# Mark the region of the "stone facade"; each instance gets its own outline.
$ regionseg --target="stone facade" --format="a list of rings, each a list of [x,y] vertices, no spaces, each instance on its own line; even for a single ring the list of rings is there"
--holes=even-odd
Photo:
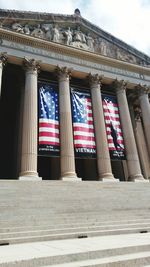
[[[37,85],[39,80],[53,81],[58,86],[59,94],[60,136],[60,168],[59,179],[80,180],[78,173],[80,160],[76,158],[74,153],[72,123],[70,95],[70,88],[72,83],[76,84],[80,87],[86,87],[91,94],[97,153],[94,168],[93,161],[85,161],[80,168],[85,169],[80,173],[95,170],[95,179],[102,181],[116,181],[115,173],[117,170],[109,154],[105,124],[102,103],[102,94],[107,93],[117,97],[125,145],[126,156],[126,160],[122,161],[117,165],[124,174],[124,180],[131,181],[147,181],[150,177],[150,166],[149,162],[150,152],[149,134],[150,132],[150,108],[149,99],[150,77],[150,58],[142,53],[106,33],[96,26],[85,20],[78,10],[72,15],[40,14],[38,13],[0,10],[0,20],[1,24],[0,33],[0,83],[2,107],[9,96],[9,88],[11,85],[9,81],[9,76],[12,80],[16,91],[17,85],[10,70],[12,68],[18,81],[19,91],[20,96],[19,103],[19,116],[15,115],[17,119],[18,129],[18,140],[15,139],[17,144],[14,149],[18,160],[18,167],[12,164],[13,168],[17,169],[16,174],[16,178],[25,179],[33,179],[40,180],[42,175],[38,173],[38,169],[42,168],[43,173],[46,160],[42,159],[42,167],[40,167],[37,148],[38,132],[37,124],[38,116],[38,93]],[[53,168],[58,168],[58,159],[52,163],[51,174],[51,179],[54,175]],[[21,83],[17,75],[17,69],[22,74]],[[139,115],[137,121],[137,110]]]

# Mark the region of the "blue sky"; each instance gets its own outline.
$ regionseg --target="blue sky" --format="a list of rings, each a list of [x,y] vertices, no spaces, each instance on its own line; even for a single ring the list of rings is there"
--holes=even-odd
[[[144,52],[150,56],[150,0],[75,0],[77,1],[71,0],[28,0],[24,1],[20,0],[0,0],[0,8],[34,11],[65,14],[73,14],[75,8],[79,8],[83,17],[95,24],[104,30],[110,33],[129,44],[135,47],[139,50]]]

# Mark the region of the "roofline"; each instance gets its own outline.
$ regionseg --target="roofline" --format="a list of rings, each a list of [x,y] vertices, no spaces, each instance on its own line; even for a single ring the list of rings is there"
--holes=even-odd
[[[46,16],[52,16],[50,17],[59,16],[63,16],[67,18],[76,18],[76,22],[79,23],[84,24],[84,26],[89,27],[93,26],[95,29],[92,28],[91,30],[95,31],[95,33],[97,33],[97,29],[101,33],[103,38],[108,41],[127,51],[139,58],[146,61],[149,65],[150,63],[150,56],[130,45],[106,31],[105,31],[98,26],[94,24],[88,20],[81,16],[80,16],[73,14],[70,15],[57,13],[49,13],[45,12],[29,11],[14,10],[4,9],[0,9],[0,14],[1,16],[1,12],[5,12],[9,14],[11,13],[37,15],[39,16],[38,17],[34,19],[38,19],[41,17],[38,15]],[[15,20],[19,19],[19,18],[14,18]],[[11,18],[10,16],[8,19]]]

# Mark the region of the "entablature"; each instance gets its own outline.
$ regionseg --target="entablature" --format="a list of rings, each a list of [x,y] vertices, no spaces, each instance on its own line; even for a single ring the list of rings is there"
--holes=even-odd
[[[117,78],[118,79],[125,80],[129,83],[129,88],[134,88],[138,84],[150,86],[150,68],[134,64],[129,63],[114,59],[94,53],[77,48],[36,38],[37,37],[23,35],[19,33],[0,28],[0,36],[1,40],[0,51],[3,52],[7,52],[9,62],[21,65],[24,57],[33,58],[37,60],[41,60],[41,66],[43,70],[52,71],[56,68],[57,65],[64,66],[68,66],[69,68],[73,68],[73,76],[81,78],[85,78],[88,73],[96,74],[97,73],[104,76],[104,83],[110,83]]]

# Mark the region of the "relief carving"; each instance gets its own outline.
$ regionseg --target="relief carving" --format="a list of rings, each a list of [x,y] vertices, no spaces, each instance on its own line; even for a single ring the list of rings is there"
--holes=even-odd
[[[70,27],[69,26],[67,30],[63,32],[65,39],[66,46],[67,45],[71,45],[73,38],[73,34],[71,30],[70,31]]]
[[[50,24],[44,24],[43,23],[42,28],[45,33],[45,39],[51,41],[52,41],[52,27],[54,27]]]
[[[80,30],[80,27],[77,27],[77,30],[74,31],[73,40],[75,42],[82,42],[82,35],[80,34],[82,34]]]
[[[17,23],[13,23],[12,25],[12,29],[16,31],[16,32],[23,33],[24,33],[23,26],[22,28],[21,24]]]
[[[89,32],[86,37],[86,41],[88,48],[89,46],[90,51],[94,52],[94,42],[95,42],[93,38],[91,36]]]
[[[100,53],[105,56],[107,56],[108,52],[107,51],[107,46],[106,42],[102,40],[100,43],[99,47],[100,49]]]
[[[117,59],[130,62],[131,63],[132,63],[136,64],[137,62],[136,57],[126,52],[125,51],[118,48],[116,50],[116,55]]]
[[[53,27],[51,33],[52,31],[52,41],[54,42],[58,42],[59,44],[60,38],[60,34],[59,29],[57,25],[53,25],[55,26]]]
[[[13,30],[19,33],[23,33],[27,35],[32,35],[30,36],[41,38],[50,41],[64,44],[93,52],[96,52],[104,56],[110,57],[129,62],[135,64],[141,64],[135,56],[120,48],[116,45],[108,41],[101,37],[96,36],[96,34],[91,32],[85,32],[78,26],[75,28],[73,24],[72,28],[68,26],[67,27],[58,25],[53,23],[49,24],[45,24],[29,25],[28,24],[22,25],[21,23],[17,22],[11,25],[12,30]]]
[[[99,37],[99,39],[98,37],[95,41],[95,51],[99,53],[104,56],[110,56],[111,58],[111,52],[112,50],[109,43],[105,40]]]
[[[44,38],[45,36],[44,37],[44,32],[41,28],[41,25],[39,24],[38,23],[37,27],[35,27],[33,31],[31,33],[32,36],[40,38]]]
[[[28,35],[30,35],[30,29],[28,24],[27,23],[24,27],[24,33]]]

